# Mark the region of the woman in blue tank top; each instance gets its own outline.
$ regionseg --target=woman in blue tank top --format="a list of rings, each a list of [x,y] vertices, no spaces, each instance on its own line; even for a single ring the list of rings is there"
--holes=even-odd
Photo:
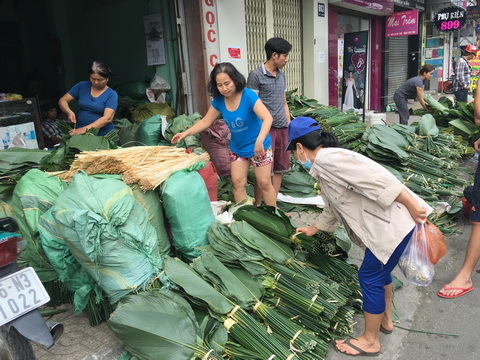
[[[230,164],[234,198],[237,203],[247,197],[246,191],[247,177],[250,164],[254,167],[255,177],[261,189],[266,205],[276,206],[276,193],[271,182],[271,167],[273,159],[269,132],[273,119],[267,108],[253,91],[245,87],[246,83],[245,77],[230,63],[220,63],[215,66],[210,75],[208,85],[208,89],[213,99],[212,103],[205,116],[189,129],[174,136],[171,141],[175,143],[182,140],[186,137],[197,134],[211,126],[215,120],[221,116],[224,120],[231,132],[230,149]]]

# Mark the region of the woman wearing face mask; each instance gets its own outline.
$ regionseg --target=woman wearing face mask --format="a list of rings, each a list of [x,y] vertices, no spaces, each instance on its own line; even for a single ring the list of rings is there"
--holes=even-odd
[[[337,222],[343,225],[352,241],[365,249],[365,256],[359,271],[359,280],[362,292],[365,323],[364,334],[355,337],[336,341],[337,350],[349,355],[378,355],[380,351],[379,331],[389,335],[394,329],[391,315],[392,305],[392,281],[391,272],[395,267],[409,240],[417,223],[421,223],[432,210],[424,201],[412,192],[387,170],[376,162],[358,153],[339,147],[337,140],[333,134],[322,131],[319,124],[313,119],[306,117],[298,117],[290,122],[288,139],[290,143],[286,150],[291,150],[298,161],[309,170],[320,186],[326,206],[313,225],[306,227],[301,227],[296,230],[311,236],[321,230],[333,232]]]

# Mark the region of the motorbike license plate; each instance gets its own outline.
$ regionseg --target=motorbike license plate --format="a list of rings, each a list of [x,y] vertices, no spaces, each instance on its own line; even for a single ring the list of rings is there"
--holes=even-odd
[[[0,326],[5,324],[36,308],[48,302],[50,298],[43,285],[32,267],[28,267],[12,274],[6,276],[0,279]]]

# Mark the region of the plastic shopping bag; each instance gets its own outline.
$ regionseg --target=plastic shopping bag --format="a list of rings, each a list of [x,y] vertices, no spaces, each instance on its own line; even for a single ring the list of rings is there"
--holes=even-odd
[[[432,264],[436,264],[447,252],[447,245],[445,241],[443,233],[432,223],[427,219],[425,225],[425,233],[427,244],[427,248],[429,259]]]
[[[417,224],[417,225],[405,250],[401,256],[398,264],[402,272],[408,281],[415,285],[426,287],[432,283],[434,274],[434,267],[429,258],[427,246],[426,230],[425,223]]]

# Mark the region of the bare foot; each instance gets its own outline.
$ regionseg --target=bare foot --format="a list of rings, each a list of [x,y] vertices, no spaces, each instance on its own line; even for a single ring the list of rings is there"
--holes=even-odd
[[[448,297],[454,297],[459,295],[469,289],[473,286],[473,284],[471,280],[466,281],[462,281],[454,279],[451,283],[444,285],[444,287],[440,290],[438,294],[440,294],[444,295]]]
[[[336,340],[336,346],[339,351],[346,354],[351,355],[358,355],[362,353],[351,346],[352,345],[365,353],[378,353],[380,350],[380,343],[373,343],[367,342],[362,336],[358,338]]]

